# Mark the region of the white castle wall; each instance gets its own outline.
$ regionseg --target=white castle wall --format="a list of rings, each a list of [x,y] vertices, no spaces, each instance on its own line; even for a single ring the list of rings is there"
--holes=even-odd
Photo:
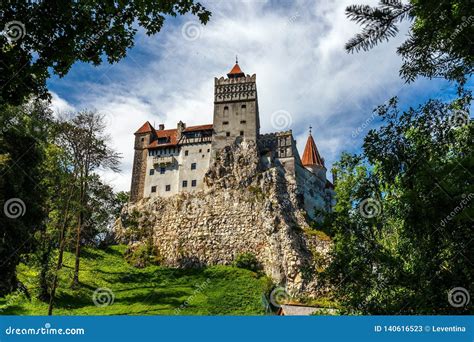
[[[202,189],[204,185],[203,182],[204,176],[209,167],[211,151],[211,143],[187,145],[181,147],[178,182],[178,188],[180,192],[191,192],[197,190]],[[191,167],[192,163],[196,163],[196,169],[192,171]],[[192,186],[192,180],[196,180],[197,182],[195,187]],[[183,187],[183,181],[187,181],[187,187]],[[188,156],[184,156],[186,151],[188,151]]]
[[[147,167],[145,179],[144,197],[152,197],[156,196],[169,197],[181,192],[190,192],[203,188],[203,179],[205,174],[209,167],[211,142],[208,143],[196,144],[150,150],[147,159]],[[175,162],[165,167],[165,173],[161,175],[161,167],[154,164],[154,157],[173,157]],[[187,187],[183,189],[183,180],[189,181]],[[196,163],[196,170],[191,170],[191,163]],[[192,187],[192,180],[196,180],[196,186]],[[156,186],[156,192],[152,193],[152,186]],[[166,191],[166,185],[170,185],[170,191]],[[154,174],[150,176],[150,170],[154,170]],[[188,150],[188,156],[185,155]]]

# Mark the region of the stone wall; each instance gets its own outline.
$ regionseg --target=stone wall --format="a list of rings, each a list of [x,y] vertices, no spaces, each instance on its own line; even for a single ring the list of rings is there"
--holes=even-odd
[[[176,267],[196,267],[217,264],[231,264],[239,253],[249,252],[255,254],[266,274],[279,284],[285,286],[292,293],[304,293],[309,295],[317,293],[316,267],[321,255],[327,255],[329,242],[305,235],[304,231],[308,229],[304,211],[298,203],[295,179],[281,168],[274,167],[264,171],[259,170],[259,160],[255,143],[243,141],[239,146],[227,146],[216,156],[216,160],[205,176],[205,189],[190,194],[184,193],[168,198],[158,198],[144,199],[125,208],[116,228],[119,237],[130,237],[131,217],[138,217],[138,228],[144,230],[149,229],[161,259],[165,265]],[[313,254],[319,255],[314,259]]]

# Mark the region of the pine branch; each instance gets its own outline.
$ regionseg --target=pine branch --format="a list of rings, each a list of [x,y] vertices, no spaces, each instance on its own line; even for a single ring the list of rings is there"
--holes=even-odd
[[[362,26],[362,32],[357,34],[345,44],[346,51],[351,52],[363,50],[366,51],[372,48],[379,43],[390,38],[395,36],[399,31],[396,24],[411,16],[410,13],[413,6],[404,4],[399,0],[382,0],[379,7],[371,7],[367,5],[351,5],[346,8],[346,16],[351,20]]]

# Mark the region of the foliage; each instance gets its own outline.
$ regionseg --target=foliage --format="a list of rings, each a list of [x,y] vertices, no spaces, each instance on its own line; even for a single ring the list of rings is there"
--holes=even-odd
[[[0,93],[0,103],[8,103],[14,105],[22,104],[32,95],[45,99],[49,97],[46,87],[46,81],[50,75],[50,70],[61,77],[65,76],[75,62],[83,62],[98,65],[106,58],[109,63],[117,62],[126,56],[127,50],[133,46],[135,36],[139,26],[143,27],[147,35],[157,34],[161,29],[166,17],[174,17],[188,13],[195,14],[204,25],[209,20],[210,14],[202,5],[191,0],[175,0],[163,1],[159,0],[139,1],[129,0],[117,2],[105,2],[96,0],[86,1],[26,1],[22,2],[6,1],[0,2],[0,27],[6,30],[0,38],[0,82],[2,86]]]
[[[256,257],[254,254],[248,252],[246,253],[238,254],[234,261],[234,266],[240,268],[250,270],[256,272],[260,270],[261,266]]]
[[[140,269],[134,267],[125,262],[123,255],[127,246],[119,245],[102,250],[86,247],[83,251],[83,266],[81,272],[83,286],[77,289],[72,289],[68,286],[73,275],[74,255],[66,251],[64,261],[65,266],[59,271],[59,282],[55,314],[60,315],[231,315],[261,315],[265,312],[261,302],[262,294],[267,291],[270,282],[267,277],[256,277],[255,272],[227,266],[217,266],[201,269],[174,269],[157,266],[151,266]],[[34,298],[30,300],[18,292],[6,297],[0,297],[0,313],[7,315],[47,315],[47,304]],[[19,277],[33,294],[38,283],[28,281],[36,277],[38,269],[21,264],[18,268]],[[92,293],[99,288],[110,289],[114,295],[114,301],[112,305],[101,307],[94,306]]]
[[[157,249],[153,243],[153,241],[147,241],[144,243],[142,243],[137,246],[132,246],[128,248],[124,255],[127,262],[137,268],[142,268],[153,265],[160,265],[162,259],[159,255]]]
[[[398,26],[403,21],[408,19],[411,23],[407,40],[396,50],[403,60],[403,64],[400,71],[401,76],[408,81],[413,81],[417,76],[434,77],[442,77],[464,84],[466,77],[472,74],[474,59],[474,53],[470,40],[474,33],[474,8],[470,0],[452,0],[446,1],[430,0],[426,1],[412,0],[405,3],[400,0],[381,0],[378,6],[374,7],[366,5],[354,5],[347,7],[346,13],[349,18],[362,26],[362,32],[358,34],[346,44],[346,50],[350,52],[370,49],[379,43],[396,35],[399,30]]]
[[[363,153],[355,156],[344,155],[337,164],[338,180],[336,185],[337,201],[331,227],[334,236],[333,261],[326,274],[333,284],[338,283],[337,295],[348,311],[376,314],[435,314],[472,313],[472,306],[456,308],[449,304],[447,292],[456,287],[463,287],[472,293],[473,275],[472,220],[473,180],[468,170],[473,170],[473,124],[469,117],[468,110],[471,99],[470,94],[466,94],[461,98],[448,104],[433,99],[417,109],[411,108],[401,114],[395,98],[387,105],[378,107],[377,111],[385,124],[378,129],[370,131],[364,141]]]
[[[70,120],[61,122],[58,126],[58,136],[57,143],[71,158],[70,170],[73,175],[75,185],[77,189],[77,218],[75,238],[76,260],[75,271],[73,281],[73,286],[79,286],[80,250],[85,238],[95,237],[97,233],[87,235],[91,228],[110,221],[111,208],[100,211],[104,206],[112,202],[114,198],[112,190],[109,186],[102,184],[98,176],[94,173],[98,169],[108,169],[118,173],[120,155],[109,147],[110,136],[106,132],[106,127],[103,115],[92,111],[84,111],[79,113]]]
[[[47,214],[45,210],[46,200],[43,180],[44,176],[41,170],[45,155],[45,148],[47,144],[47,133],[50,125],[51,113],[46,104],[39,101],[34,101],[20,107],[0,106],[0,205],[2,212],[0,216],[0,295],[10,291],[18,286],[15,273],[16,266],[20,261],[22,254],[30,252],[34,249],[34,236],[36,232],[44,231]]]

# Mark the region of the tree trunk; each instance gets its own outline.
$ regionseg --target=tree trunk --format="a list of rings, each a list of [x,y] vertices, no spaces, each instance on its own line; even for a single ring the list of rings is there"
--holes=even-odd
[[[72,195],[72,191],[68,197],[64,214],[64,217],[60,232],[59,241],[59,251],[57,264],[55,273],[52,286],[50,293],[50,299],[48,309],[48,315],[52,315],[53,311],[55,295],[57,287],[59,270],[62,268],[62,264],[65,245],[65,231],[67,222],[67,218],[69,214],[69,208],[70,202]]]
[[[41,257],[41,267],[39,284],[40,288],[39,299],[43,301],[49,300],[49,295],[47,277],[48,275],[50,256],[51,258],[52,244],[47,237],[45,232],[43,232],[42,243],[43,245]]]
[[[84,195],[84,187],[82,179],[81,181],[80,190],[79,211],[77,227],[76,236],[75,262],[75,266],[72,287],[74,288],[79,286],[79,272],[80,262],[81,240],[81,233],[83,221],[83,217]]]

